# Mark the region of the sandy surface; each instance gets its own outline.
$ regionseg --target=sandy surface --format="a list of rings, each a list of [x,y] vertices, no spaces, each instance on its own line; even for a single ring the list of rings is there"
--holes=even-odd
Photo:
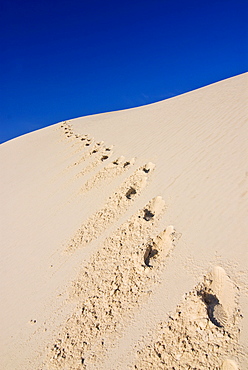
[[[1,320],[0,343],[1,347],[0,368],[8,370],[93,369],[121,370],[126,369],[246,369],[248,365],[247,357],[248,329],[248,182],[247,73],[164,101],[137,108],[74,119],[19,137],[1,145],[1,297],[0,306]]]

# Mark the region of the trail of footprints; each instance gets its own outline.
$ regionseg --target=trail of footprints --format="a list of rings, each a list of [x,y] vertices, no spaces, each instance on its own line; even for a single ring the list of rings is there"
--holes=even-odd
[[[102,247],[94,254],[89,262],[73,285],[70,295],[80,302],[75,312],[66,322],[49,352],[49,361],[51,368],[66,369],[72,369],[81,368],[98,361],[117,336],[121,334],[124,324],[145,297],[149,295],[153,284],[157,281],[159,272],[165,264],[166,258],[173,246],[175,232],[172,226],[168,227],[152,239],[160,218],[165,211],[165,203],[161,197],[157,196],[106,239]],[[147,184],[148,179],[155,167],[151,162],[139,168],[131,175],[124,182],[107,201],[104,207],[90,217],[77,232],[66,250],[72,251],[76,248],[84,246],[96,238],[127,209]],[[92,188],[96,182],[109,177],[113,172],[117,175],[133,164],[135,160],[127,161],[121,157],[109,164],[85,184],[86,189]],[[66,134],[72,135],[67,128]]]
[[[133,166],[135,162],[134,158],[133,158],[129,161],[126,160],[124,156],[121,156],[106,166],[84,184],[81,189],[82,192],[86,192],[90,190],[95,187],[100,186],[103,182],[116,176],[120,175],[124,172],[131,166]]]
[[[63,122],[60,127],[63,129],[63,133],[73,146],[78,145],[76,152],[83,152],[78,160],[77,160],[67,168],[70,169],[76,166],[80,165],[88,160],[91,160],[89,164],[77,173],[76,177],[79,178],[83,177],[86,174],[91,172],[103,163],[109,160],[113,154],[113,146],[105,146],[103,141],[99,142],[95,142],[93,138],[92,138],[87,135],[82,135],[74,134],[73,131],[72,126],[66,122]],[[126,160],[122,155],[121,157],[117,158],[108,164],[84,184],[82,186],[80,190],[82,194],[96,187],[100,187],[103,183],[105,184],[115,177],[120,175],[134,165],[135,159]],[[88,149],[85,153],[85,148]]]
[[[91,171],[99,165],[100,163],[105,161],[113,155],[112,147],[106,147],[101,143],[97,143],[89,153],[89,156],[93,156],[94,154],[94,160],[87,166],[81,171],[79,172],[78,177],[80,177]],[[79,160],[76,164],[79,164],[87,158],[85,156]]]
[[[127,180],[119,187],[115,193],[111,195],[103,207],[94,214],[83,224],[69,244],[66,251],[72,251],[89,243],[100,235],[101,235],[103,231],[115,221],[127,210],[131,203],[141,192],[147,184],[148,177],[152,171],[154,167],[153,163],[149,163],[134,172],[134,174],[127,178]],[[147,213],[146,218],[150,217]]]
[[[75,298],[80,302],[74,314],[68,319],[50,350],[50,359],[51,367],[57,369],[80,369],[89,367],[93,364],[99,362],[106,351],[120,334],[125,324],[132,316],[134,311],[149,294],[166,262],[166,258],[172,249],[175,231],[171,225],[151,240],[150,236],[157,226],[160,218],[165,210],[164,202],[161,197],[155,197],[144,208],[134,215],[110,236],[105,241],[101,249],[94,255],[73,285],[71,296]]]
[[[169,255],[175,244],[178,235],[172,226],[168,226],[158,234],[155,234],[159,221],[166,209],[164,200],[158,195],[109,236],[83,269],[72,286],[69,296],[79,302],[74,312],[61,327],[53,342],[47,346],[47,362],[50,369],[84,369],[101,368],[101,363],[116,340],[122,335],[122,331],[138,309],[149,296],[162,273]],[[153,369],[211,369],[234,370],[239,368],[234,360],[238,355],[243,356],[244,351],[239,344],[239,324],[241,317],[238,307],[236,288],[223,269],[217,266],[192,291],[185,295],[183,302],[179,304],[174,315],[169,317],[169,321],[161,322],[158,328],[154,330],[151,342],[143,339],[143,346],[137,345],[135,361],[130,368],[142,370]],[[107,201],[103,208],[90,217],[78,231],[67,247],[68,252],[88,244],[95,239],[128,208],[146,185],[148,177],[154,168],[153,163],[147,163],[132,174]],[[83,185],[82,192],[86,192],[106,180],[121,173],[134,163],[134,159],[127,162],[123,156],[107,165]],[[66,135],[70,138],[74,135],[71,126],[65,123],[62,127]],[[77,135],[77,139],[84,141],[90,145],[89,138]],[[100,151],[98,161],[104,153]]]

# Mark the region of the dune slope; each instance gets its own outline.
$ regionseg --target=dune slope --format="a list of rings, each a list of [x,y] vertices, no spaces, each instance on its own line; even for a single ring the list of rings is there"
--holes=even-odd
[[[0,369],[157,369],[247,369],[248,315],[248,232],[248,181],[247,74],[243,74],[158,103],[132,109],[79,118],[57,124],[12,140],[1,145],[1,285],[1,348]]]

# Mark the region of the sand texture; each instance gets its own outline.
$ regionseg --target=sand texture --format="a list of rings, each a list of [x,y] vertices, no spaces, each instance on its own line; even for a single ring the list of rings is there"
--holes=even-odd
[[[9,370],[101,370],[198,369],[243,370],[248,368],[248,165],[248,144],[247,74],[243,74],[167,100],[137,108],[79,118],[63,122],[12,140],[1,145],[1,294],[0,369]]]

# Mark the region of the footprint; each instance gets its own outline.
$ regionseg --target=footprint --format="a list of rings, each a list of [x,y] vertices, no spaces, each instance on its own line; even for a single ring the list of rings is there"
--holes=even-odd
[[[163,259],[167,257],[168,257],[169,254],[173,246],[174,240],[175,231],[173,226],[168,226],[168,227],[154,238],[148,242],[145,252],[144,256],[144,260],[145,266],[149,267],[153,267],[150,264],[150,259],[156,257],[157,254],[163,254]]]
[[[113,345],[129,321],[131,316],[139,306],[143,300],[147,299],[160,271],[163,266],[163,258],[173,246],[172,235],[174,231],[173,227],[169,227],[150,241],[158,250],[152,269],[144,267],[144,252],[151,234],[157,226],[158,222],[165,209],[155,215],[152,223],[148,223],[141,217],[143,209],[136,213],[110,236],[105,241],[102,248],[95,253],[89,262],[82,270],[74,284],[70,296],[78,301],[78,305],[73,315],[68,318],[58,334],[57,338],[49,347],[49,362],[55,369],[76,368],[83,362],[88,369],[93,365],[100,364],[104,355]],[[145,207],[149,208],[153,202],[153,200]]]
[[[154,257],[158,252],[156,249],[153,249],[152,245],[149,244],[146,249],[144,256],[144,262],[147,267],[153,267],[150,264],[150,259]]]
[[[219,299],[225,294],[222,290],[223,283],[228,278],[228,286],[230,281],[225,272],[222,268],[215,267],[211,273],[205,276],[204,281],[196,286],[193,290],[186,294],[183,301],[178,305],[176,311],[173,315],[169,316],[169,320],[165,322],[161,322],[150,336],[153,340],[143,337],[143,348],[136,350],[136,359],[132,367],[134,369],[182,369],[186,368],[199,369],[237,369],[237,367],[231,367],[234,361],[224,360],[230,356],[240,355],[245,356],[239,343],[239,324],[241,317],[239,313],[238,308],[233,305],[232,318],[229,316],[229,323],[225,322],[225,328],[219,324],[220,318],[224,314],[221,311]],[[220,312],[212,314],[218,316],[217,326],[211,319],[207,310],[208,305],[214,305]],[[212,288],[216,288],[212,293],[208,293]],[[203,292],[207,292],[208,296],[203,296]]]
[[[161,196],[157,196],[152,202],[149,207],[149,210],[148,208],[144,210],[144,214],[143,218],[147,221],[149,221],[154,217],[156,213],[160,212],[160,210],[164,207],[164,203]]]
[[[210,280],[209,284],[205,286],[205,290],[199,293],[201,295],[204,302],[206,304],[208,316],[212,323],[219,327],[225,327],[230,318],[232,318],[235,307],[235,289],[234,285],[228,276],[223,268],[219,266],[215,266],[210,274]]]
[[[109,157],[110,156],[104,155],[101,157],[101,161],[107,160]]]
[[[154,170],[155,166],[156,165],[151,162],[149,162],[143,167],[143,171],[146,173],[148,173],[153,170]]]
[[[211,274],[211,283],[209,287],[210,290],[215,294],[219,301],[219,302],[223,307],[228,316],[232,316],[235,305],[235,287],[233,283],[227,275],[225,271],[222,267],[218,266],[215,266],[212,271]]]
[[[126,197],[129,199],[130,199],[138,192],[134,189],[136,188],[130,187],[126,193]]]

